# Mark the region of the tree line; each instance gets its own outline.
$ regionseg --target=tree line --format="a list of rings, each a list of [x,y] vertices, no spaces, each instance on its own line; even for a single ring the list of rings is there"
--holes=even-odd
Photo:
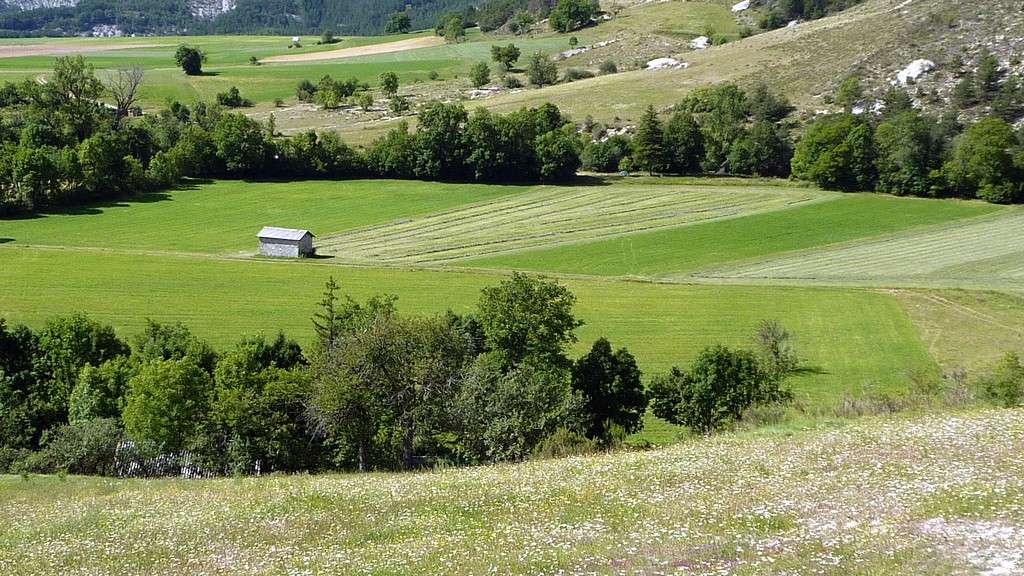
[[[59,58],[45,84],[32,80],[0,86],[0,213],[14,213],[125,197],[145,191],[172,188],[185,178],[206,177],[249,178],[338,178],[358,176],[483,181],[555,181],[572,177],[578,168],[581,145],[571,122],[552,104],[502,115],[479,111],[469,114],[461,104],[428,103],[420,110],[418,130],[412,131],[404,122],[364,150],[348,147],[335,133],[304,132],[288,138],[277,138],[272,121],[266,125],[216,104],[199,103],[189,106],[176,102],[157,113],[137,117],[136,94],[144,76],[139,68],[118,71],[106,84],[98,79],[92,67],[79,56]],[[245,104],[240,95],[231,91],[219,98],[228,105]],[[325,92],[336,90],[345,83],[321,82]],[[100,101],[107,94],[116,104]]]
[[[802,127],[789,117],[793,109],[786,100],[760,85],[746,91],[730,84],[695,89],[673,108],[665,121],[651,107],[646,110],[632,135],[608,135],[605,127],[589,122],[583,128],[593,134],[580,155],[583,168],[600,172],[641,171],[656,174],[698,174],[721,173],[794,178],[811,181],[826,189],[850,191],[877,191],[901,195],[936,197],[977,198],[1000,204],[1024,201],[1024,139],[1007,119],[1019,117],[1021,107],[1009,103],[1022,101],[1006,97],[1007,114],[997,107],[993,113],[965,126],[953,111],[940,116],[918,110],[904,88],[891,86],[878,104],[878,113],[862,110],[863,92],[856,80],[842,84],[835,99],[845,111],[816,117]],[[983,93],[993,100],[1003,93],[1006,80]],[[799,127],[803,132],[797,140],[792,135]]]
[[[182,325],[150,321],[129,344],[108,327],[80,314],[52,319],[37,331],[0,323],[0,470],[113,474],[120,449],[136,461],[160,460],[160,472],[177,471],[174,459],[187,452],[190,466],[209,474],[330,470],[410,469],[446,464],[474,464],[598,450],[617,445],[626,435],[639,431],[650,400],[659,415],[704,434],[721,428],[752,404],[785,400],[780,385],[788,366],[787,335],[765,342],[758,353],[715,347],[703,352],[690,371],[674,369],[646,391],[633,355],[602,337],[577,361],[567,356],[581,322],[574,314],[575,295],[556,281],[518,274],[483,290],[473,313],[411,316],[397,312],[395,297],[381,295],[361,303],[340,294],[331,278],[314,315],[315,343],[306,350],[283,335],[247,337],[225,351],[217,351]]]

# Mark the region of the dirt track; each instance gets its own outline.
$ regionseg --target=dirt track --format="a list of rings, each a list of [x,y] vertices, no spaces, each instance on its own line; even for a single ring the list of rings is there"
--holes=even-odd
[[[347,48],[342,48],[335,50],[298,54],[289,54],[270,57],[260,60],[267,63],[280,62],[302,62],[341,59],[354,57],[398,52],[435,46],[444,43],[444,39],[436,36],[427,36],[392,42]]]
[[[27,45],[0,45],[0,58],[12,58],[30,56],[57,56],[106,51],[130,49],[149,48],[159,46],[152,44],[109,44],[105,43],[91,44],[71,44],[63,43],[50,43]]]

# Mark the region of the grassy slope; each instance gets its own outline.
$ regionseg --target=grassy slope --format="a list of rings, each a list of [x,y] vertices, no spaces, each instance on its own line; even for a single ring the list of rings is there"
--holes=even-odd
[[[842,79],[856,71],[870,78],[870,85],[882,86],[913,59],[928,58],[940,64],[939,74],[949,74],[959,49],[973,50],[977,43],[976,33],[985,38],[989,26],[1008,36],[1020,35],[1023,26],[1014,6],[1002,0],[988,0],[967,4],[946,0],[868,0],[863,4],[838,15],[770,32],[698,52],[668,50],[659,56],[675,56],[691,64],[686,70],[648,72],[638,70],[536,90],[499,95],[480,102],[494,110],[507,110],[551,100],[578,119],[590,114],[598,121],[608,122],[618,118],[624,123],[636,122],[648,104],[660,108],[671,106],[694,87],[731,80],[747,86],[761,81],[788,95],[803,112],[829,107],[821,96],[831,93]],[[641,5],[622,12],[622,20],[634,13],[639,20],[647,10],[672,10],[691,3],[670,2],[662,4]],[[623,46],[608,55],[622,63],[631,63],[631,46]]]
[[[119,480],[0,476],[0,572],[13,576],[78,573],[129,574],[215,573],[220,574],[370,573],[381,574],[647,574],[674,571],[736,575],[794,574],[863,575],[1015,574],[1021,566],[1024,514],[1019,504],[1024,492],[1024,412],[1005,410],[888,421],[866,420],[843,428],[782,435],[724,435],[659,450],[425,473],[299,476],[206,480]]]
[[[876,235],[911,227],[945,222],[995,211],[1000,208],[978,203],[944,202],[867,194],[844,196],[834,201],[800,206],[786,210],[690,226],[631,235],[588,243],[562,246],[548,249],[466,261],[467,265],[476,266],[618,276],[623,275],[660,276],[690,272],[716,264]]]
[[[256,250],[255,234],[264,225],[307,228],[320,235],[446,209],[465,204],[496,199],[530,189],[526,187],[371,180],[260,183],[221,181],[166,193],[147,194],[137,200],[98,205],[26,219],[2,221],[0,238],[12,239],[18,243],[70,246],[88,246],[212,252]]]
[[[971,378],[988,371],[1005,352],[1024,351],[1024,295],[984,291],[948,290],[902,290],[894,293],[921,333],[930,353],[944,370],[965,369]]]
[[[360,298],[383,292],[398,294],[400,310],[416,313],[471,310],[482,287],[496,283],[502,277],[490,274],[346,268],[315,261],[279,262],[158,255],[135,255],[97,252],[93,250],[20,248],[0,245],[4,274],[0,276],[0,317],[37,326],[53,316],[82,310],[130,335],[140,330],[146,317],[167,321],[183,321],[200,335],[226,346],[245,333],[283,331],[308,343],[312,335],[310,319],[326,278],[334,274],[345,290]],[[755,325],[764,318],[777,318],[796,335],[796,346],[809,365],[821,372],[802,376],[794,382],[801,398],[830,404],[845,391],[858,390],[868,382],[893,391],[905,386],[907,370],[934,366],[899,303],[891,295],[874,291],[815,288],[680,286],[577,280],[566,283],[578,296],[577,314],[588,323],[580,332],[579,354],[596,338],[603,335],[633,351],[647,374],[690,361],[701,349],[712,344],[747,345]]]

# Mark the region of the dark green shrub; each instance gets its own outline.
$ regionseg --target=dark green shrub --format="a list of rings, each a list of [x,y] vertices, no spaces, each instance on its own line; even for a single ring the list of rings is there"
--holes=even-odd
[[[565,73],[564,79],[569,82],[577,80],[584,79],[592,78],[595,76],[594,73],[588,70],[576,68],[569,68]]]
[[[1024,402],[1024,370],[1019,355],[1011,352],[1006,354],[996,365],[991,374],[982,381],[982,389],[985,397],[996,404],[1007,408],[1019,406]]]
[[[696,433],[705,434],[718,430],[739,419],[750,406],[774,403],[789,400],[790,394],[780,388],[781,380],[763,368],[757,357],[751,352],[743,350],[732,350],[723,346],[716,346],[703,350],[687,373],[674,367],[668,374],[655,378],[650,389],[653,410],[656,416],[673,423],[687,426]]]
[[[44,439],[43,450],[30,466],[40,472],[65,472],[75,474],[98,475],[112,475],[114,471],[116,448],[123,438],[123,432],[117,418],[98,418],[61,426],[48,432]]]

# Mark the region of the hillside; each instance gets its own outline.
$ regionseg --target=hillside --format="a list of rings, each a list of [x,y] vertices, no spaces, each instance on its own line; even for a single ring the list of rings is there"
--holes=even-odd
[[[195,33],[316,33],[329,28],[340,34],[374,35],[384,33],[384,24],[389,14],[408,9],[413,29],[432,28],[439,16],[453,10],[460,11],[470,5],[469,0],[345,0],[329,2],[324,0],[124,0],[117,2],[106,0],[9,0],[0,4],[0,30],[12,34],[74,34],[102,29],[106,33],[140,34]]]
[[[725,435],[652,451],[411,474],[296,476],[210,480],[124,480],[2,476],[0,484],[0,571],[11,576],[71,573],[118,575],[199,573],[240,574],[380,573],[397,574],[644,574],[669,572],[730,575],[773,574],[1017,574],[1024,570],[1024,509],[1024,411],[1009,410],[929,416],[889,422],[869,420],[847,426],[791,434]]]
[[[854,73],[863,74],[865,85],[878,96],[906,65],[919,58],[936,62],[935,72],[925,75],[911,91],[917,102],[927,108],[946,107],[956,75],[963,69],[970,69],[981,50],[991,50],[1004,63],[1015,62],[1014,52],[1024,33],[1024,17],[1016,3],[1003,0],[984,0],[967,4],[950,0],[871,0],[841,13],[701,50],[674,50],[670,44],[660,56],[671,56],[690,65],[685,69],[637,70],[537,90],[499,95],[485,101],[489,108],[506,110],[550,100],[579,117],[589,114],[599,121],[634,121],[649,103],[663,109],[677,102],[687,91],[704,84],[731,81],[746,85],[763,82],[787,95],[805,115],[830,107],[826,99],[844,78]],[[566,59],[565,66],[592,66],[606,58],[629,62],[633,56],[631,43],[623,41],[603,49]],[[642,23],[646,11],[676,10],[677,2],[638,5],[620,13],[620,26],[632,18]],[[636,54],[642,59],[654,55],[648,52]],[[637,34],[644,28],[627,26]],[[582,92],[589,94],[587,98],[577,97]]]

